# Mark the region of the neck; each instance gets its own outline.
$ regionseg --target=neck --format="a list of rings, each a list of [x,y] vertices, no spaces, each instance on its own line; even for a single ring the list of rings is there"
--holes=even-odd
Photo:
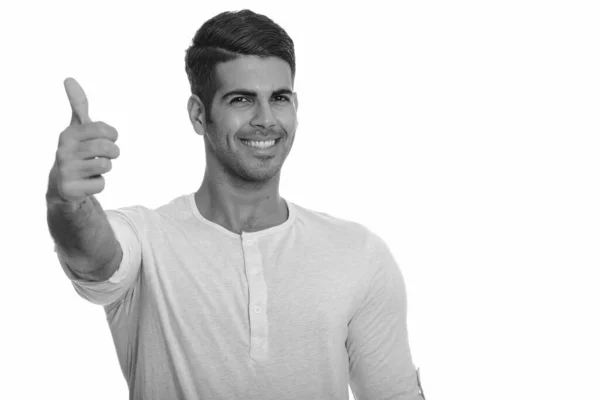
[[[195,195],[196,203],[199,211],[206,219],[223,227],[228,230],[238,234],[245,232],[253,232],[266,229],[281,224],[288,219],[288,211],[285,202],[279,195],[279,174],[268,182],[243,182],[213,174],[207,169],[202,183]]]

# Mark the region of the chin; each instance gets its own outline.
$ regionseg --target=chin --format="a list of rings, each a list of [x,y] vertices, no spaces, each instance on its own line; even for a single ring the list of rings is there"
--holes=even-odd
[[[256,168],[243,171],[243,174],[240,174],[241,177],[249,181],[254,182],[267,182],[273,179],[279,175],[281,168],[274,168],[264,169]]]

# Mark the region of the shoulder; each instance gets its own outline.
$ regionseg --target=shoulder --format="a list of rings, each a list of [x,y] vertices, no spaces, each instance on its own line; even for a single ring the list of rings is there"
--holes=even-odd
[[[182,195],[175,198],[169,202],[158,207],[152,208],[142,205],[133,205],[117,208],[105,210],[107,216],[110,221],[120,220],[125,221],[134,226],[140,228],[144,226],[168,223],[170,221],[188,218],[191,214],[189,203],[189,195]]]
[[[294,204],[297,222],[300,227],[307,230],[311,234],[328,241],[338,242],[344,246],[364,252],[370,252],[381,246],[383,241],[379,236],[364,224],[360,222],[335,216],[327,212],[318,211],[305,207]]]

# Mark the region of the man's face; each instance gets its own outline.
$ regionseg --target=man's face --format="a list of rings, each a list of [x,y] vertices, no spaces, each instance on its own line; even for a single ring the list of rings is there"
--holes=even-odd
[[[215,71],[218,87],[212,102],[211,111],[212,123],[207,126],[204,144],[225,171],[246,181],[257,182],[265,182],[278,175],[284,162],[292,147],[297,126],[297,97],[293,90],[293,85],[290,66],[283,60],[275,57],[261,58],[254,56],[242,56],[232,61],[216,64]],[[258,141],[263,147],[254,147],[252,143],[244,142],[243,139]],[[276,143],[270,146],[274,138]]]

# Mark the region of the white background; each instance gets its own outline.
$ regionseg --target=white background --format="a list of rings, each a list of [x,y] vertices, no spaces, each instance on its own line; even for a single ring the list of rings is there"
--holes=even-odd
[[[118,129],[121,154],[107,177],[107,189],[97,197],[106,209],[136,204],[155,207],[199,188],[204,170],[203,141],[192,129],[185,110],[190,91],[184,69],[184,52],[202,22],[222,11],[246,8],[269,16],[286,29],[296,44],[300,124],[295,145],[283,169],[280,194],[296,204],[362,223],[383,237],[393,251],[407,282],[411,347],[428,400],[600,399],[600,344],[598,270],[600,266],[599,114],[600,98],[600,14],[593,1],[443,1],[381,2],[347,2],[187,1],[100,1],[16,1],[3,3],[0,10],[2,175],[2,306],[0,399],[126,399],[127,393],[103,310],[79,298],[58,264],[46,223],[44,194],[59,135],[70,121],[70,109],[63,87],[64,78],[74,76],[88,93],[91,119],[105,121]]]

